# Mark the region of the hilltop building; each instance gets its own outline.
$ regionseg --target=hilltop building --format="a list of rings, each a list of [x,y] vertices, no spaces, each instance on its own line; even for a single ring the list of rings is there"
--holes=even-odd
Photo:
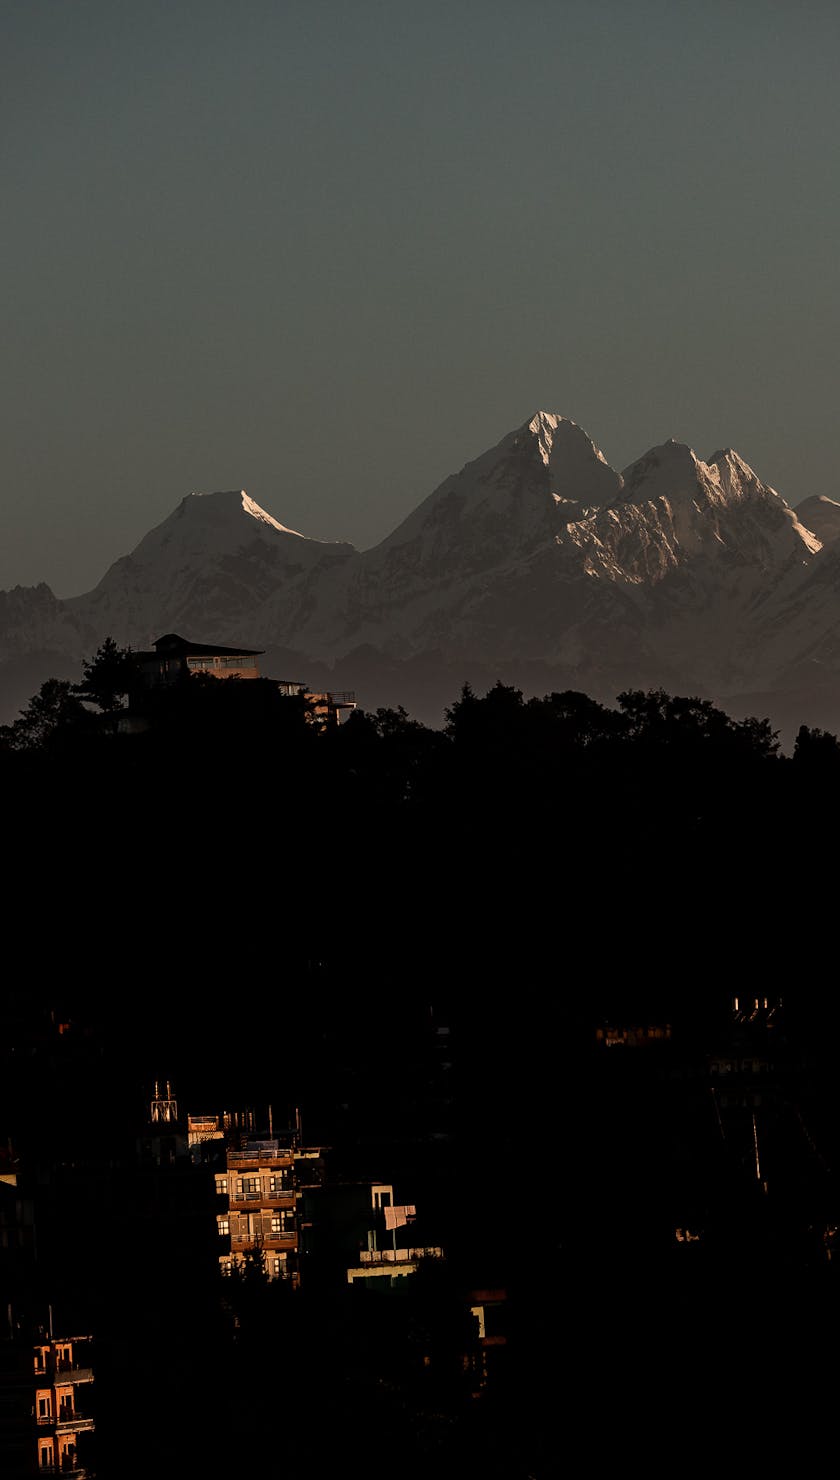
[[[142,692],[163,688],[193,676],[200,675],[224,679],[254,680],[261,677],[258,660],[265,650],[254,650],[241,646],[194,642],[175,633],[169,633],[153,641],[152,650],[132,654],[138,670]],[[289,696],[302,695],[308,702],[313,722],[326,726],[338,725],[357,705],[353,691],[311,691],[304,681],[284,679],[269,679],[282,694]]]

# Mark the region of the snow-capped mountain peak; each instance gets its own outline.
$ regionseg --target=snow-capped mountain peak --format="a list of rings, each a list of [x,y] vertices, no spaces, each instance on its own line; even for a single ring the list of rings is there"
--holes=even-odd
[[[578,424],[571,419],[558,414],[539,410],[527,424],[527,430],[536,437],[542,461],[546,466],[550,465],[555,444],[557,443],[558,451],[579,445],[582,451],[584,447],[599,461],[606,465],[607,461],[603,454]]]
[[[840,666],[840,606],[837,552],[822,547],[840,534],[840,503],[815,497],[795,510],[731,448],[723,448],[704,461],[676,437],[653,447],[620,475],[575,420],[542,408],[444,481],[379,545],[360,554],[347,544],[314,541],[281,523],[242,489],[189,495],[87,594],[59,603],[48,593],[0,594],[0,649],[11,659],[19,651],[90,653],[107,635],[139,647],[166,629],[196,638],[293,651],[308,661],[334,664],[361,650],[391,663],[409,660],[550,665],[552,683],[583,687],[691,684],[716,691],[768,683],[811,662]]]
[[[622,501],[629,503],[647,502],[662,496],[671,498],[680,493],[695,493],[699,485],[701,464],[690,446],[672,438],[662,444],[653,448],[623,470],[623,488],[620,496]]]
[[[303,539],[307,537],[284,525],[264,509],[243,489],[208,492],[193,491],[184,498],[169,519],[149,533],[167,530],[172,520],[181,519],[193,530],[203,529],[209,535],[211,530],[218,530],[224,542],[233,531],[238,529],[243,539],[258,534],[267,535],[269,530]]]
[[[522,428],[512,435],[514,447],[527,447],[529,439],[533,442],[543,466],[548,470],[550,490],[556,502],[573,502],[583,507],[598,507],[613,500],[621,485],[621,478],[609,465],[604,455],[583,429],[571,419],[558,414],[541,410]]]
[[[274,528],[281,533],[295,535],[301,538],[305,538],[297,532],[282,524],[258,505],[243,488],[241,492],[241,506],[244,512],[257,520],[265,523]]]
[[[578,424],[556,413],[539,411],[491,448],[445,480],[383,543],[368,553],[369,566],[383,583],[385,566],[391,567],[391,580],[405,584],[408,571],[415,580],[420,571],[434,570],[436,580],[487,568],[523,555],[554,539],[564,522],[589,510],[612,503],[620,489],[622,481]]]

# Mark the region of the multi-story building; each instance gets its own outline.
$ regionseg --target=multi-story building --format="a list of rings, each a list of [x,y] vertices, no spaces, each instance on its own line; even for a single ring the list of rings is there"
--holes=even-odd
[[[257,660],[261,650],[251,650],[241,646],[236,647],[193,642],[174,633],[169,633],[153,642],[154,651],[138,652],[133,655],[143,683],[147,688],[157,688],[171,684],[193,674],[205,674],[221,678],[236,676],[241,679],[254,679],[260,676]]]
[[[243,1262],[246,1254],[252,1251],[263,1251],[267,1276],[273,1279],[288,1278],[296,1285],[299,1281],[299,1234],[296,1205],[295,1148],[276,1139],[249,1140],[239,1148],[227,1147],[225,1168],[215,1173],[216,1193],[222,1205],[216,1219],[220,1240],[220,1265],[223,1273],[229,1273],[232,1267]]]
[[[35,1394],[34,1408],[37,1427],[37,1453],[38,1473],[44,1475],[55,1473],[75,1476],[82,1480],[89,1472],[84,1460],[86,1437],[94,1431],[94,1420],[90,1411],[90,1394],[94,1376],[89,1356],[91,1336],[56,1338],[51,1336],[34,1345]]]
[[[146,690],[166,687],[194,675],[247,680],[260,678],[258,659],[262,656],[262,650],[251,650],[244,647],[194,642],[170,632],[152,644],[154,650],[134,653],[133,657],[139,673],[142,688]],[[303,696],[307,701],[312,722],[322,727],[331,727],[340,723],[357,706],[353,691],[312,691],[304,681],[271,678],[271,682],[285,697]]]

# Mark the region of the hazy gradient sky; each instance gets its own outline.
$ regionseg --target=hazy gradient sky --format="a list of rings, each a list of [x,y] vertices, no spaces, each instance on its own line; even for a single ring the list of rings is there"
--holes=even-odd
[[[542,407],[575,418],[617,468],[673,435],[704,455],[731,444],[793,504],[814,492],[840,497],[840,438],[835,411],[840,353],[838,144],[840,7],[835,4],[676,0],[493,0],[405,5],[399,0],[1,0],[0,19],[3,298],[0,586],[48,581],[59,596],[86,590],[189,492],[242,486],[282,522],[316,537],[373,545],[443,479]]]

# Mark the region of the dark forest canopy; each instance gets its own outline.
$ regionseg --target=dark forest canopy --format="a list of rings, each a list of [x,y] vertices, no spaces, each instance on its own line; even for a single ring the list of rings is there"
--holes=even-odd
[[[42,949],[53,962],[81,934],[83,961],[94,966],[117,953],[123,985],[154,979],[165,940],[168,970],[216,977],[263,972],[265,960],[319,962],[327,992],[354,995],[363,976],[381,988],[470,999],[516,984],[517,1001],[676,1003],[703,1001],[740,981],[801,979],[804,936],[831,907],[831,880],[822,863],[837,811],[840,746],[835,736],[801,727],[793,756],[783,755],[767,718],[732,719],[708,700],[656,691],[621,693],[612,709],[575,690],[531,698],[500,682],[480,696],[467,685],[454,697],[441,730],[429,729],[399,709],[357,710],[340,726],[320,726],[303,696],[287,697],[270,681],[196,677],[136,699],[129,655],[106,643],[74,685],[51,679],[0,739],[7,854],[16,861],[9,905],[42,941],[44,917],[53,923]],[[808,926],[796,915],[803,884],[807,886]]]
[[[624,691],[612,709],[575,690],[531,698],[500,682],[480,696],[465,684],[446,712],[445,728],[434,731],[401,709],[355,710],[340,727],[317,722],[304,695],[286,696],[269,679],[241,680],[195,675],[169,687],[142,692],[135,686],[131,655],[109,640],[85,666],[79,684],[49,679],[13,725],[0,728],[0,766],[7,816],[23,835],[61,825],[67,847],[92,851],[105,834],[129,862],[140,840],[164,872],[174,864],[167,841],[176,835],[184,859],[197,847],[206,873],[206,840],[216,839],[216,875],[226,876],[225,841],[288,858],[278,844],[295,827],[294,856],[321,870],[325,885],[346,874],[352,856],[386,868],[430,850],[436,867],[485,870],[503,843],[517,852],[517,871],[541,870],[548,857],[557,884],[579,880],[582,861],[598,862],[598,887],[604,888],[621,859],[645,857],[653,884],[665,848],[677,849],[685,863],[722,856],[733,845],[743,854],[807,835],[831,809],[840,768],[840,745],[833,735],[801,726],[792,757],[784,756],[767,718],[732,719],[707,699],[649,691]]]
[[[219,817],[271,809],[280,788],[289,810],[322,811],[325,804],[395,809],[399,814],[471,811],[504,826],[516,805],[539,806],[544,814],[610,813],[623,829],[682,823],[702,833],[713,816],[718,824],[770,789],[777,807],[797,780],[828,784],[840,766],[840,746],[835,736],[801,726],[792,757],[783,756],[768,718],[733,719],[706,698],[670,695],[661,690],[622,692],[612,709],[575,690],[526,699],[521,691],[500,682],[480,696],[466,683],[447,711],[445,727],[433,731],[401,709],[355,710],[341,727],[318,721],[303,694],[288,697],[269,679],[223,681],[199,674],[157,690],[141,690],[130,653],[108,640],[84,666],[80,683],[48,679],[13,724],[0,728],[0,756],[7,783],[15,791],[84,776],[86,806],[115,793],[128,800],[145,786],[178,779],[183,793],[194,791],[198,777],[228,783],[231,764],[241,768],[237,804],[216,809]]]
[[[698,761],[701,755],[765,759],[778,753],[778,736],[766,718],[734,720],[707,698],[671,696],[662,690],[629,690],[618,695],[614,710],[572,690],[525,699],[521,690],[498,682],[481,697],[466,683],[446,714],[444,731],[435,731],[410,718],[403,708],[356,711],[345,726],[344,753],[387,753],[390,764],[400,756],[411,769],[419,751],[432,752],[432,736],[442,734],[456,749],[478,748],[487,760],[517,760],[632,745],[636,751],[667,748]],[[119,735],[123,742],[129,739],[130,725],[113,723],[115,717],[142,716],[149,726],[143,746],[150,760],[179,732],[204,729],[206,745],[212,749],[233,725],[249,743],[290,737],[297,723],[312,716],[300,695],[288,697],[270,679],[219,682],[199,673],[159,691],[143,690],[131,650],[121,648],[109,637],[92,658],[84,660],[80,682],[48,679],[12,725],[0,727],[0,752],[72,751],[78,759],[80,742]],[[837,737],[801,726],[793,759],[840,756]],[[310,743],[324,726],[309,726]],[[133,744],[133,761],[141,748]]]

